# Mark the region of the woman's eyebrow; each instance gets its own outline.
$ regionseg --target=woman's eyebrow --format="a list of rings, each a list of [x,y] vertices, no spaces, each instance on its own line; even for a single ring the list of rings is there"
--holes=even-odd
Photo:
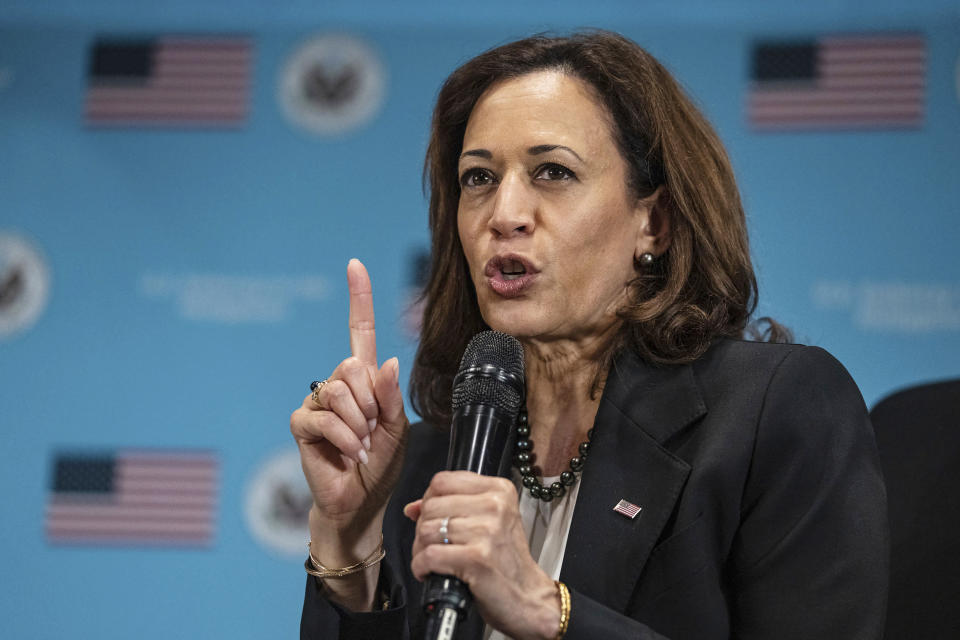
[[[572,149],[563,145],[557,145],[545,144],[543,145],[538,145],[530,148],[526,151],[531,155],[537,155],[559,149],[567,151],[583,163],[583,159]]]
[[[492,153],[485,149],[475,149],[466,151],[461,154],[461,159],[468,156],[474,156],[484,158],[489,160],[492,159]]]
[[[567,151],[583,163],[583,159],[572,149],[563,145],[544,144],[528,148],[527,152],[531,155],[538,155],[559,149]],[[473,149],[461,153],[460,159],[470,156],[479,157],[486,159],[492,159],[492,154],[489,150],[483,149]]]

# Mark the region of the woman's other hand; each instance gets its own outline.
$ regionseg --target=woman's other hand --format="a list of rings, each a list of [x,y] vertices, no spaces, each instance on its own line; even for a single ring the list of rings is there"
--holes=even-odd
[[[556,637],[560,615],[560,604],[555,583],[537,564],[531,555],[519,512],[517,491],[510,481],[503,478],[479,475],[468,471],[446,471],[435,474],[423,498],[407,505],[403,513],[417,523],[410,568],[417,579],[422,580],[430,573],[453,575],[467,583],[485,622],[509,636],[520,639]],[[444,543],[441,527],[446,518],[448,544]]]
[[[327,567],[336,568],[354,564],[369,555],[379,545],[385,507],[399,475],[409,426],[398,381],[398,360],[392,357],[378,369],[371,281],[364,265],[354,258],[347,267],[350,304],[349,317],[351,356],[339,364],[316,395],[311,393],[291,416],[291,431],[299,447],[302,467],[313,497],[313,505],[310,512],[311,550],[314,557]],[[325,580],[327,586],[342,595],[341,602],[354,609],[367,608],[365,601],[375,587],[379,566],[368,568],[366,580],[359,577]]]

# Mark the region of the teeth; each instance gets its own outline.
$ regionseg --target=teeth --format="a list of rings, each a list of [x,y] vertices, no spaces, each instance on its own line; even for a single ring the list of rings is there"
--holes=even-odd
[[[500,271],[503,275],[509,279],[512,279],[520,276],[526,273],[526,270],[524,266],[521,262],[514,260],[506,260],[502,263]]]

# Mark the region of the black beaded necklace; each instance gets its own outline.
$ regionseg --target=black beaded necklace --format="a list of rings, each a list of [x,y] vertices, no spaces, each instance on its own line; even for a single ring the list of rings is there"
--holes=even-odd
[[[534,458],[532,453],[533,443],[530,437],[531,432],[526,410],[522,408],[518,416],[516,430],[517,438],[515,447],[516,453],[514,463],[522,477],[522,483],[533,498],[548,502],[565,495],[567,488],[573,485],[577,479],[577,475],[582,469],[588,455],[594,431],[592,427],[587,433],[587,440],[579,445],[578,449],[579,455],[572,457],[569,463],[570,471],[563,471],[560,475],[560,480],[552,483],[551,487],[544,487],[535,474],[533,464]]]

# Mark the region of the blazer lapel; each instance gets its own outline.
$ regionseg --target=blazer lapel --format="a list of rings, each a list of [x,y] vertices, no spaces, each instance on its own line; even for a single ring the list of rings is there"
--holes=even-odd
[[[599,406],[589,456],[580,479],[581,484],[564,554],[560,578],[572,588],[619,611],[624,611],[645,563],[673,509],[689,474],[690,466],[661,446],[668,438],[707,412],[689,365],[654,368],[632,355],[624,355],[613,366]],[[622,498],[642,508],[633,520],[612,510]]]

